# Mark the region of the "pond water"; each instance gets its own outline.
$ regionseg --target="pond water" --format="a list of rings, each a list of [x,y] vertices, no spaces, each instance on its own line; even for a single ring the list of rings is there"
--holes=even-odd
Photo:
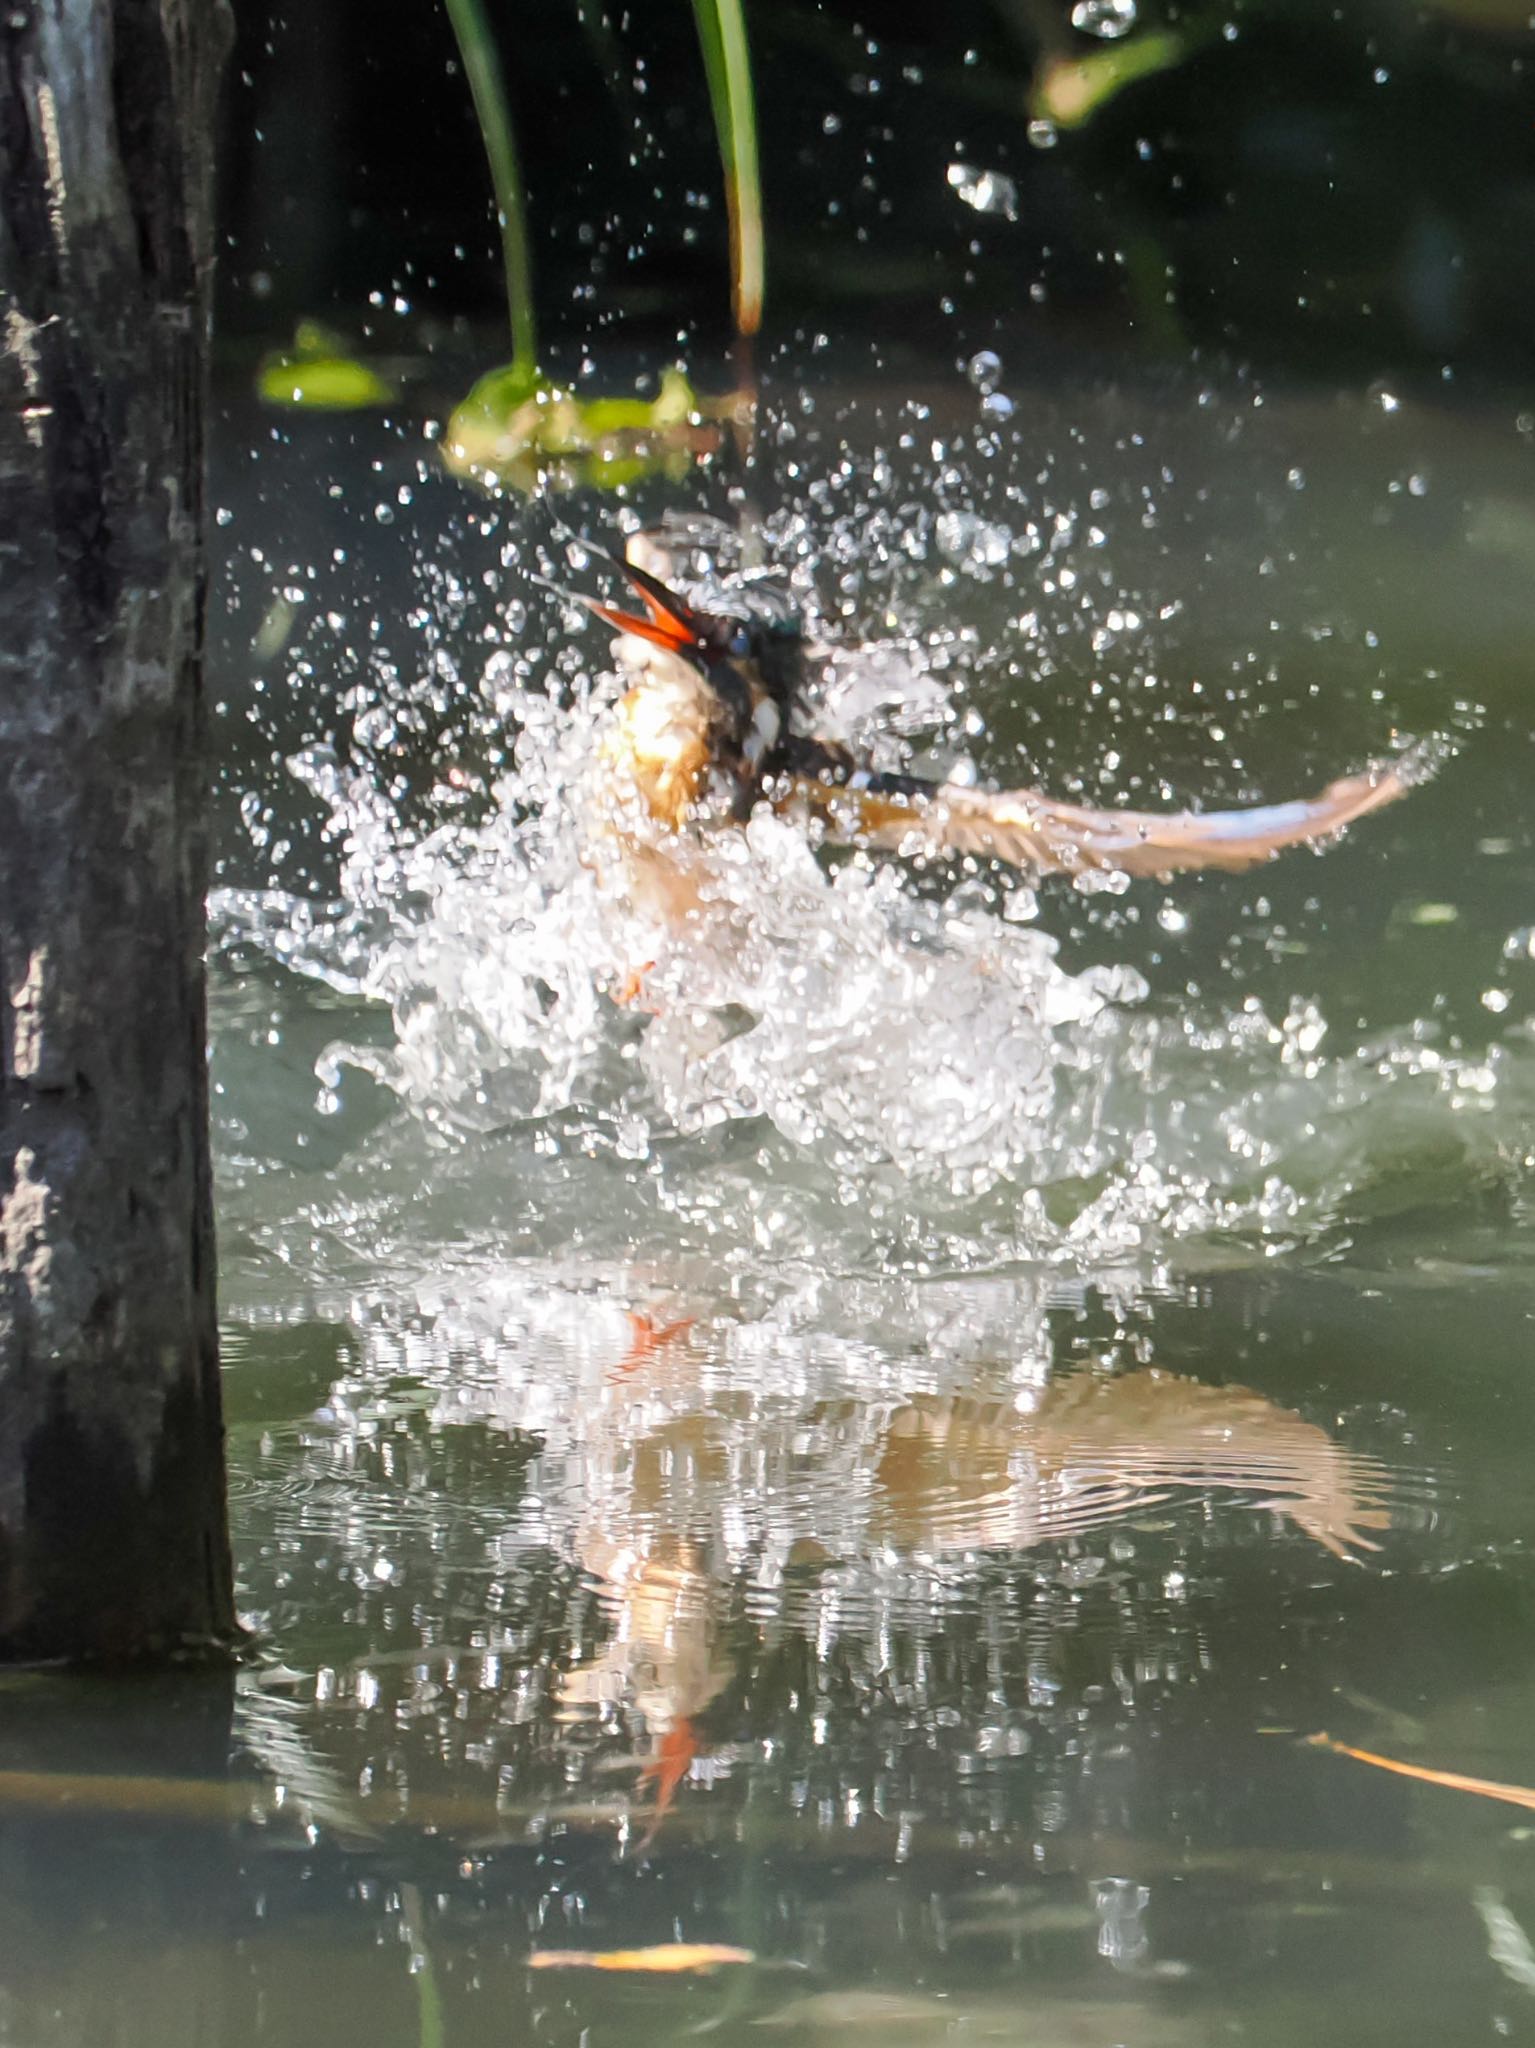
[[[1518,1806],[1388,1774],[1302,1739],[1535,1787],[1535,1565],[1532,1560],[1535,848],[1529,810],[1535,427],[1514,408],[1370,389],[1327,399],[1247,385],[1036,391],[1020,366],[1006,420],[957,374],[909,388],[796,362],[779,373],[750,487],[657,491],[638,512],[699,505],[734,522],[833,646],[827,711],[922,758],[1101,802],[1227,802],[1301,794],[1416,733],[1453,748],[1435,780],[1322,855],[1118,892],[819,855],[792,826],[758,822],[710,880],[718,917],[671,945],[582,860],[580,784],[611,682],[607,644],[528,574],[598,575],[543,508],[477,499],[441,476],[421,428],[224,415],[215,659],[221,762],[214,1002],[231,1476],[241,1604],[260,1651],[236,1683],[90,1691],[14,1680],[0,1744],[0,2040],[587,2044],[988,2041],[1038,2048],[1535,2039],[1535,1832]],[[534,1963],[682,1943],[750,1957],[668,1974]],[[573,527],[611,541],[612,506],[566,502]]]

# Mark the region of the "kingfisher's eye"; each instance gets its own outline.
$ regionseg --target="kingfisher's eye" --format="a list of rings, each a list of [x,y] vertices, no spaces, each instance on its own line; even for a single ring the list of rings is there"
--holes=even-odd
[[[741,658],[750,654],[751,644],[749,631],[744,624],[736,624],[727,643],[727,651],[733,658]]]

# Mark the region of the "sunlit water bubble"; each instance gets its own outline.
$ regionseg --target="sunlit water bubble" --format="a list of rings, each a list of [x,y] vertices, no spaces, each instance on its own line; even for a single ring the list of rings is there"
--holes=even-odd
[[[935,522],[934,535],[941,554],[970,573],[982,576],[999,569],[1008,562],[1014,548],[1014,534],[1005,523],[985,519],[971,512],[949,511],[941,514]]]
[[[983,394],[993,392],[1001,381],[1003,366],[1000,358],[994,351],[982,350],[971,357],[967,365],[967,376],[972,385]]]
[[[1116,40],[1130,33],[1136,25],[1138,17],[1136,0],[1077,0],[1070,17],[1074,28],[1103,40]]]
[[[947,183],[960,201],[978,213],[999,216],[1010,221],[1018,220],[1018,189],[1015,181],[1004,173],[957,161],[947,167]]]

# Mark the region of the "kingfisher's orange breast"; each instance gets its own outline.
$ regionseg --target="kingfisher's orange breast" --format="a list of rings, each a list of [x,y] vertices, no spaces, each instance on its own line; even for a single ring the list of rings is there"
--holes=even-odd
[[[712,757],[712,697],[705,679],[678,662],[670,673],[648,675],[621,698],[602,746],[604,768],[615,784],[614,793],[621,801],[633,792],[655,822],[677,830],[693,815],[702,796]]]

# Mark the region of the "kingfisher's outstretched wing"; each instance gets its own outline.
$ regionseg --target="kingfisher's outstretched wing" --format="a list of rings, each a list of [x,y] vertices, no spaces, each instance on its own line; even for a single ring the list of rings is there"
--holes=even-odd
[[[992,791],[898,775],[847,775],[840,780],[825,771],[793,772],[784,778],[778,808],[806,807],[825,821],[831,837],[845,843],[917,855],[970,855],[1001,860],[1024,871],[1074,874],[1095,869],[1152,878],[1207,866],[1237,872],[1265,861],[1287,847],[1329,841],[1351,823],[1395,801],[1434,772],[1443,753],[1435,743],[1413,743],[1398,755],[1331,783],[1311,799],[1225,811],[1157,813],[1078,806],[1033,790]]]

